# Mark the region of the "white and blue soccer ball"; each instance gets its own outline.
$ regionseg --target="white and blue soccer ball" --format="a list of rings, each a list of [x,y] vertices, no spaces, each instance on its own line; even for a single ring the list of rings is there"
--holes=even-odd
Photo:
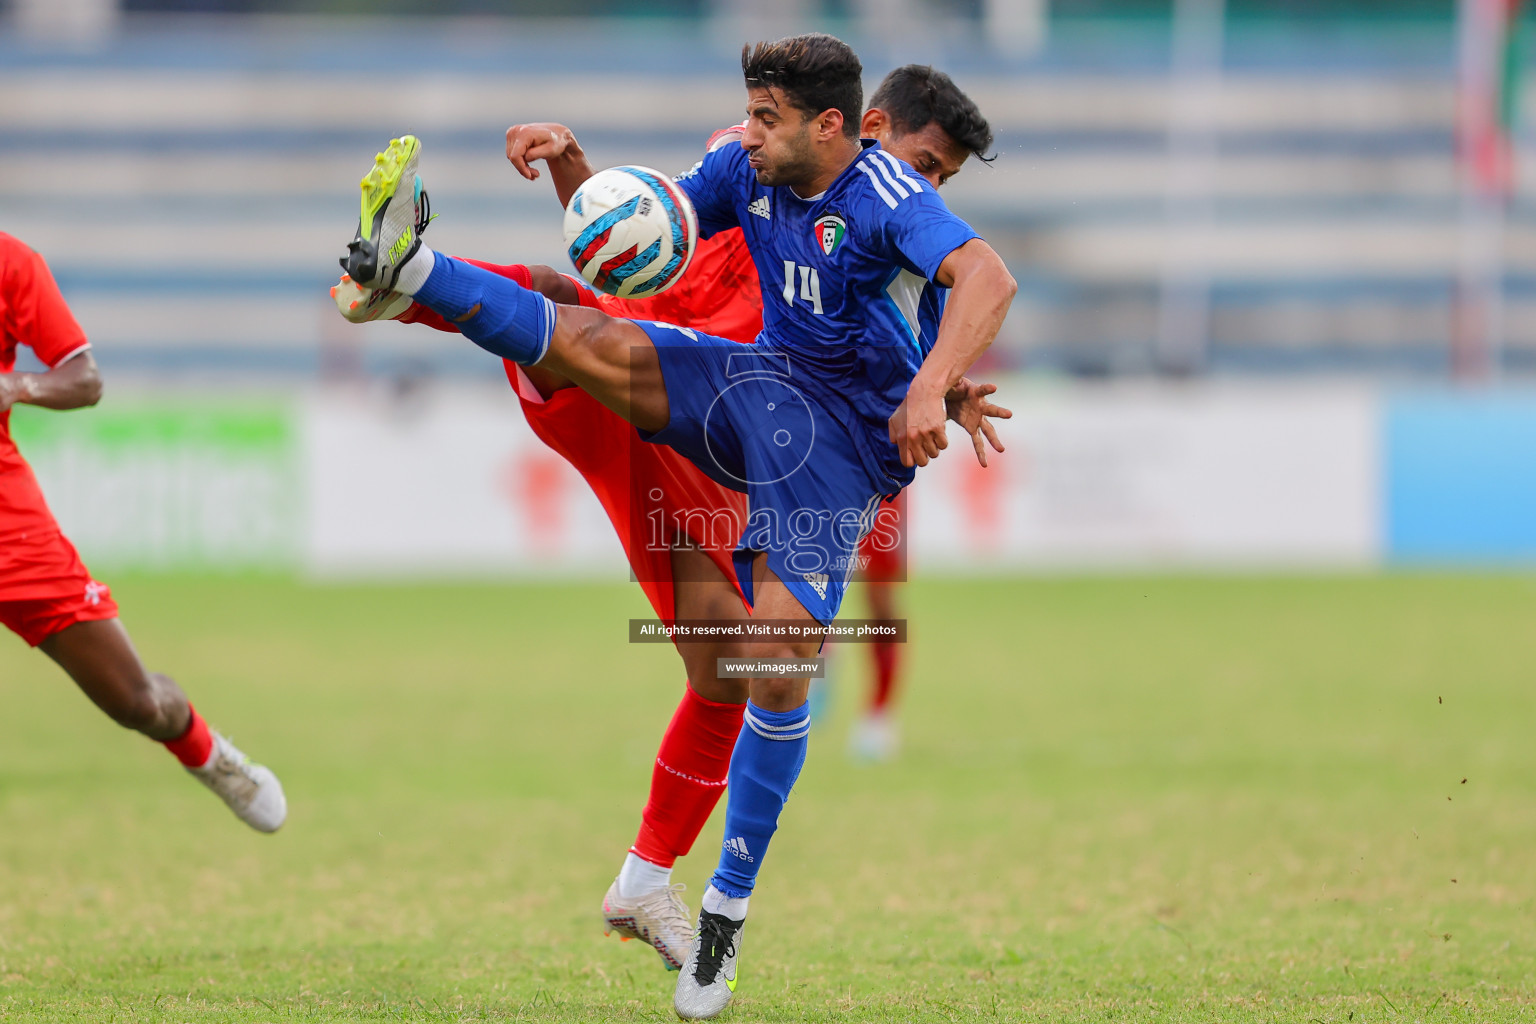
[[[690,263],[698,238],[697,217],[689,200],[670,178],[660,172],[640,166],[620,166],[598,172],[580,186],[569,202],[564,219],[564,236],[575,270],[594,288],[619,297],[642,298],[661,293],[681,278]]]

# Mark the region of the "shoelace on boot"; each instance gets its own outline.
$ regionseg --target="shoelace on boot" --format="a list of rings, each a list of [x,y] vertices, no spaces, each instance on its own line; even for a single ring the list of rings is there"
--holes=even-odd
[[[674,883],[664,888],[647,894],[638,901],[639,906],[661,917],[678,922],[682,932],[687,933],[687,912],[680,894],[686,890],[686,885],[682,883]]]
[[[735,953],[735,934],[739,923],[724,916],[701,911],[698,940],[700,948],[695,968],[695,980],[703,987],[714,983],[723,965],[723,961]]]
[[[415,232],[419,238],[433,218],[430,212],[430,204],[427,192],[424,187],[420,193],[420,201],[418,211],[418,216],[415,226]]]

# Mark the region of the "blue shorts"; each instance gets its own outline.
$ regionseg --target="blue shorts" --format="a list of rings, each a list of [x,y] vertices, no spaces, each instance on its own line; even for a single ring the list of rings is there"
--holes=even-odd
[[[733,556],[738,577],[747,600],[752,601],[751,561],[756,552],[766,553],[768,566],[815,619],[825,625],[835,619],[856,561],[858,547],[883,497],[880,486],[870,479],[847,429],[810,390],[797,386],[793,365],[786,354],[658,322],[634,321],[650,336],[658,353],[670,407],[670,421],[663,430],[642,438],[672,447],[718,483],[748,495],[748,521]]]

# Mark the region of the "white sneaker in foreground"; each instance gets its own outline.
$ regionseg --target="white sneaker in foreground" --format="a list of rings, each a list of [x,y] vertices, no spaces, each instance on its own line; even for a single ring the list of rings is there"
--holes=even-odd
[[[732,1000],[737,982],[737,962],[745,921],[737,921],[701,909],[698,926],[692,946],[682,968],[675,993],[674,1004],[677,1014],[684,1019],[705,1019],[714,1017],[724,1010]]]
[[[653,890],[635,899],[623,899],[617,877],[603,899],[604,935],[615,933],[626,939],[639,939],[655,949],[669,971],[680,970],[692,937],[689,909],[679,894],[686,888],[680,883]]]
[[[274,832],[284,823],[286,816],[286,799],[281,783],[270,769],[250,761],[245,754],[220,733],[212,731],[213,749],[208,762],[200,768],[187,768],[190,773],[220,797],[240,819],[257,831],[268,833]]]
[[[892,717],[886,713],[866,713],[854,726],[849,736],[848,751],[851,759],[866,762],[885,762],[894,759],[900,748],[900,737],[898,729]]]

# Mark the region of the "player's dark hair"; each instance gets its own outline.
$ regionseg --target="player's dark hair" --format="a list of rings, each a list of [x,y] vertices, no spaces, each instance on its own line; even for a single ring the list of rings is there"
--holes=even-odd
[[[959,89],[948,75],[929,66],[911,64],[893,70],[883,80],[870,100],[870,108],[885,111],[900,134],[921,130],[934,122],[955,142],[985,162],[994,158],[987,155],[993,143],[992,130],[975,103]]]
[[[809,33],[742,47],[742,70],[748,88],[778,87],[792,105],[808,117],[836,108],[843,116],[843,135],[857,139],[862,109],[862,64],[852,48],[838,38],[822,33]]]

